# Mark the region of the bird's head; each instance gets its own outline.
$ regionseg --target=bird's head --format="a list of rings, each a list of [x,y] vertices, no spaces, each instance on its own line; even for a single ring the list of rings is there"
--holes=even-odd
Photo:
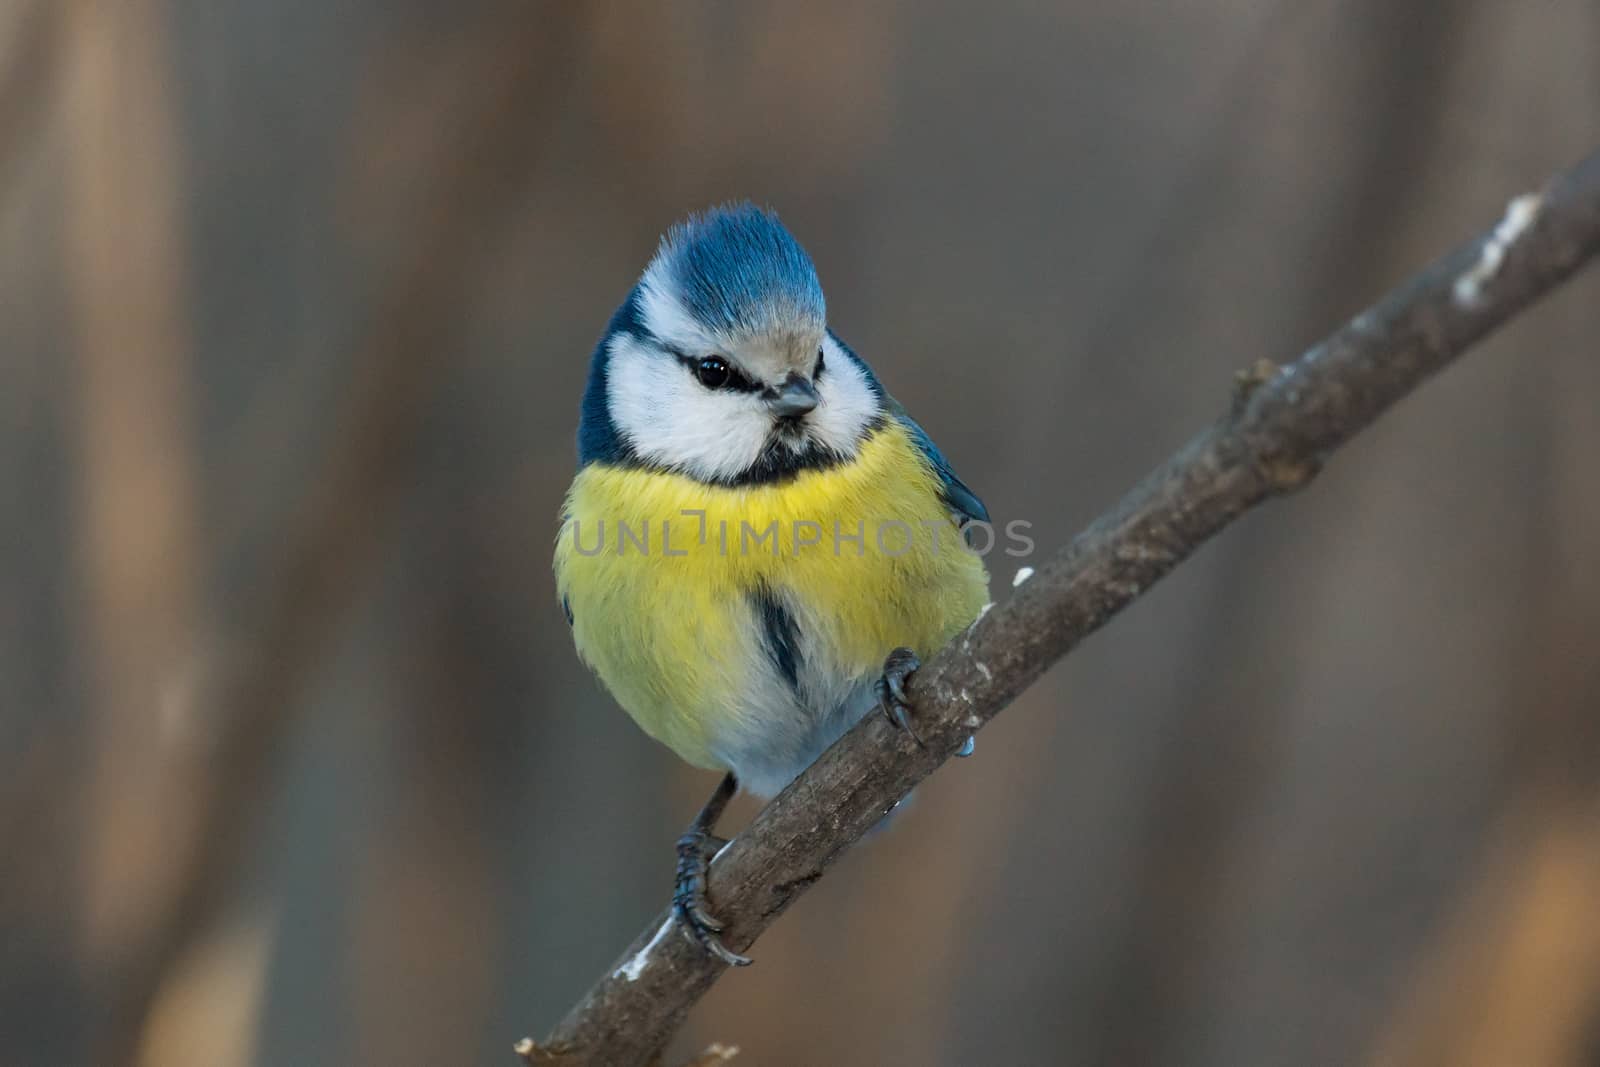
[[[714,209],[673,226],[613,322],[596,355],[579,442],[585,458],[626,458],[720,484],[757,484],[849,458],[882,410],[882,394],[869,370],[828,332],[823,292],[810,258],[772,213],[747,204]]]

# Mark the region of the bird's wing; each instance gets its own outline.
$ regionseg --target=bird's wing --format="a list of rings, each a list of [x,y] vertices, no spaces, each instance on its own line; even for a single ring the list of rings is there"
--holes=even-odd
[[[955,473],[947,460],[926,432],[896,400],[885,396],[886,406],[890,417],[899,421],[907,430],[941,481],[943,499],[962,520],[988,522],[989,516],[986,507],[976,495]]]

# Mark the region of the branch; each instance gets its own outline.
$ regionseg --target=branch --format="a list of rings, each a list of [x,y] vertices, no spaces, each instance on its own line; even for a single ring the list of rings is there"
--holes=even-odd
[[[1238,377],[1230,411],[1181,449],[1054,557],[1004,605],[986,613],[915,675],[910,689],[925,750],[877,716],[868,716],[771,802],[716,858],[708,886],[729,947],[742,951],[852,844],[1048,668],[1246,510],[1309,483],[1329,455],[1433,374],[1600,254],[1600,155],[1598,151],[1536,193],[1514,199],[1496,228],[1437,261],[1286,367],[1261,360]],[[668,1040],[726,966],[673,929],[669,912],[663,912],[538,1047],[526,1041],[517,1048],[530,1064],[645,1064]]]

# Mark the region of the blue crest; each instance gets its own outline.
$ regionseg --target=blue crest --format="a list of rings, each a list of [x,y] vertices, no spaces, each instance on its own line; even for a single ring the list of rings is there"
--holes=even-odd
[[[721,331],[760,332],[776,330],[822,331],[826,321],[824,295],[809,256],[772,212],[747,203],[714,208],[673,226],[664,237],[648,274],[658,273],[669,281],[688,312],[705,327]]]

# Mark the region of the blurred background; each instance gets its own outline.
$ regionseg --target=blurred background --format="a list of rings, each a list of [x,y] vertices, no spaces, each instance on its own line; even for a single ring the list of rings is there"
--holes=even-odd
[[[666,226],[688,210],[743,196],[775,206],[816,259],[835,326],[929,429],[1000,522],[1028,519],[1042,554],[1059,545],[1225,406],[1231,372],[1262,356],[1287,359],[1600,140],[1600,9],[1590,0],[1497,0],[607,5],[372,0],[4,0],[0,8],[0,1063],[26,1065],[494,1064],[553,1024],[668,899],[675,837],[715,783],[640,734],[578,663],[552,592],[550,556],[588,353]],[[1589,273],[1522,318],[1339,455],[1311,491],[1248,517],[1051,673],[923,789],[907,815],[846,857],[696,1009],[673,1055],[724,1041],[752,1064],[1600,1064],[1600,275]],[[995,555],[994,591],[1003,598],[1017,562]]]

